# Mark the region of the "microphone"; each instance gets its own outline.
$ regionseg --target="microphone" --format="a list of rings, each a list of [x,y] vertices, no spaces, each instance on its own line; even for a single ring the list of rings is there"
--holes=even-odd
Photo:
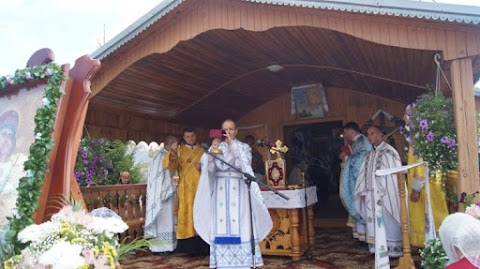
[[[261,140],[257,140],[256,143],[258,146],[262,147],[266,146],[264,147],[268,147],[270,148],[276,146],[268,141]]]
[[[201,143],[201,147],[207,151],[209,150],[210,146],[206,143]]]

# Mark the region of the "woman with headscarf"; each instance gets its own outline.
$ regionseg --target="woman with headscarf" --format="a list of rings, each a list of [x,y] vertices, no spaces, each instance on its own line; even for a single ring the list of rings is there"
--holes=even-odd
[[[455,213],[446,217],[439,229],[439,233],[442,244],[449,260],[445,269],[471,269],[480,268],[480,220],[477,219],[465,213]]]

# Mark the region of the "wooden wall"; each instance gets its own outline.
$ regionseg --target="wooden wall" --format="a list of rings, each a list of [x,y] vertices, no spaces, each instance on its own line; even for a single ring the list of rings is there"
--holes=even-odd
[[[286,91],[285,95],[272,100],[252,111],[237,121],[239,125],[247,126],[261,124],[265,124],[268,129],[268,136],[273,140],[279,139],[283,140],[283,127],[286,125],[343,120],[343,122],[354,121],[362,125],[380,109],[401,118],[404,112],[405,105],[391,100],[352,90],[337,88],[326,88],[326,93],[329,106],[329,111],[324,118],[304,120],[297,120],[295,116],[291,115],[291,106],[290,91]],[[158,119],[152,119],[120,111],[106,111],[92,106],[87,113],[86,124],[86,131],[92,136],[98,136],[113,139],[141,141],[149,143],[152,141],[161,142],[166,135],[175,135],[181,137],[183,128],[187,126],[180,123],[173,123]],[[200,126],[196,126],[200,142],[208,141],[208,130]],[[395,137],[400,149],[403,148],[403,137],[399,135]]]
[[[93,137],[104,137],[110,139],[119,139],[123,141],[132,140],[136,142],[144,141],[148,143],[154,141],[160,143],[168,135],[174,135],[180,138],[182,137],[182,132],[185,127],[191,127],[184,124],[170,122],[163,120],[148,118],[141,115],[135,115],[127,112],[121,111],[104,110],[96,107],[90,107],[87,113],[85,125],[84,135],[88,134]],[[208,130],[197,126],[192,126],[195,127],[200,141],[205,141],[208,137]]]
[[[329,106],[329,111],[324,118],[301,120],[297,120],[295,116],[291,114],[291,97],[290,92],[265,104],[252,111],[238,121],[238,125],[248,125],[265,124],[268,128],[268,136],[273,141],[277,139],[284,140],[283,129],[284,125],[292,125],[296,124],[335,121],[341,120],[345,123],[349,121],[356,121],[360,126],[368,120],[380,109],[398,117],[402,118],[404,114],[405,104],[400,103],[383,98],[348,89],[336,88],[326,88],[327,101]],[[405,144],[404,137],[398,133],[395,137],[399,154],[403,157],[404,153],[403,149]],[[391,127],[391,123],[386,120],[386,125]]]
[[[380,109],[399,117],[402,118],[404,113],[405,104],[396,102],[383,98],[374,96],[353,90],[337,88],[326,88],[327,101],[329,106],[329,111],[324,118],[304,120],[296,120],[295,116],[291,115],[290,108],[291,103],[290,92],[265,104],[252,111],[238,121],[242,125],[267,124],[269,132],[269,137],[283,139],[283,126],[286,125],[341,120],[345,122],[354,121],[361,125]]]

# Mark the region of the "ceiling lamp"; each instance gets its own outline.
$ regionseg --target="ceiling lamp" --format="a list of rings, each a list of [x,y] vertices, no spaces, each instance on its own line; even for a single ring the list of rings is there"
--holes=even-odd
[[[272,65],[267,66],[267,69],[272,72],[277,72],[281,71],[284,67],[280,65],[276,64],[272,64]]]

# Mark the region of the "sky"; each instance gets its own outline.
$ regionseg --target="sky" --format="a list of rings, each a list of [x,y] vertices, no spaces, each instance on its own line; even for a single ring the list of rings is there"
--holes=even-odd
[[[73,66],[76,59],[84,55],[92,53],[102,44],[115,36],[162,1],[162,0],[34,0],[0,0],[0,76],[13,74],[15,70],[24,68],[30,56],[40,48],[49,48],[53,50],[55,55],[55,62],[60,64],[69,63]],[[437,3],[450,3],[480,6],[480,0],[435,0]],[[434,0],[420,0],[424,2],[430,2]],[[476,86],[480,88],[480,81]],[[404,0],[408,1],[419,1],[417,0]]]

